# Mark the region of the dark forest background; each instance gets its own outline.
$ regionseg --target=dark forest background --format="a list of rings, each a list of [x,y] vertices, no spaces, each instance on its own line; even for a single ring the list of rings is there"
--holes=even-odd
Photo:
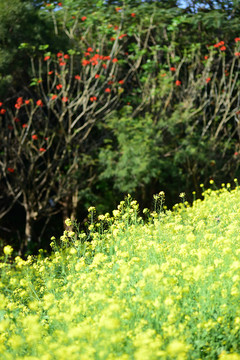
[[[185,192],[187,201],[191,202],[194,197],[201,197],[201,184],[208,186],[210,179],[220,188],[223,182],[233,183],[239,176],[240,150],[240,89],[240,1],[188,1],[182,2],[165,0],[153,1],[128,0],[124,1],[80,0],[48,1],[13,0],[9,2],[0,0],[0,245],[8,243],[21,253],[34,253],[40,248],[48,249],[51,235],[61,236],[66,218],[76,219],[79,223],[84,224],[89,206],[94,205],[99,213],[113,210],[127,193],[139,201],[141,208],[152,208],[153,194],[165,191],[166,203],[169,208],[179,201],[179,192]]]

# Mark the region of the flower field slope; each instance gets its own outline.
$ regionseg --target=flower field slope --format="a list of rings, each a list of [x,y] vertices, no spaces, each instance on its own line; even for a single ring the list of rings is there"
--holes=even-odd
[[[205,191],[204,201],[196,200],[191,208],[183,204],[175,207],[173,212],[151,214],[146,224],[138,215],[138,204],[128,197],[113,213],[113,218],[108,214],[97,217],[99,222],[90,224],[88,236],[71,230],[63,232],[60,247],[53,241],[54,254],[46,258],[40,255],[36,258],[29,256],[26,261],[18,257],[11,259],[11,246],[5,247],[1,265],[0,322],[0,360],[110,360],[207,359],[236,360],[240,359],[240,213],[240,189],[230,191],[226,188],[216,191]],[[89,214],[92,218],[96,215],[92,207]],[[69,219],[67,225],[72,225]]]

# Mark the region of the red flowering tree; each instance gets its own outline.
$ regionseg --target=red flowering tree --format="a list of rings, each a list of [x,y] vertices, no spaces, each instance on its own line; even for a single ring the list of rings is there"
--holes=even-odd
[[[93,170],[99,145],[103,142],[100,127],[104,122],[104,118],[120,105],[129,77],[134,77],[141,63],[150,38],[151,30],[151,18],[148,32],[141,35],[141,43],[138,44],[139,56],[128,57],[126,50],[128,35],[124,30],[124,15],[128,24],[134,17],[128,10],[124,12],[113,9],[114,24],[108,23],[97,32],[96,14],[91,15],[82,13],[74,16],[71,9],[53,12],[54,5],[45,6],[53,18],[56,36],[60,25],[70,40],[75,41],[75,47],[66,52],[60,51],[54,55],[46,45],[39,47],[41,55],[35,53],[31,55],[32,80],[29,88],[11,104],[1,105],[1,123],[0,148],[1,158],[0,165],[2,181],[5,185],[5,193],[12,204],[3,211],[2,216],[17,202],[24,208],[26,217],[25,238],[21,245],[21,251],[34,241],[34,223],[44,217],[46,225],[52,215],[61,212],[64,218],[69,217],[74,218],[83,192],[88,188],[95,177]],[[22,44],[21,49],[31,50],[28,44]],[[132,44],[140,39],[137,37],[132,39]]]

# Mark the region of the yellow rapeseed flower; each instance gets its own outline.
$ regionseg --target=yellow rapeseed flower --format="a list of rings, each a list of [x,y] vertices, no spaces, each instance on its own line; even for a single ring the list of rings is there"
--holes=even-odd
[[[12,254],[13,250],[13,249],[10,245],[6,245],[3,249],[3,251],[6,256],[10,256]]]
[[[65,221],[65,223],[67,226],[71,226],[72,224],[72,223],[71,219],[67,218]]]

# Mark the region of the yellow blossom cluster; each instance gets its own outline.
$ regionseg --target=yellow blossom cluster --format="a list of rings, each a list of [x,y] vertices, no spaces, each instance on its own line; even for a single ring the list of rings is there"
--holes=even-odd
[[[174,207],[174,211],[156,212],[149,215],[149,219],[145,224],[139,215],[139,205],[128,196],[113,213],[97,216],[98,225],[92,223],[90,230],[91,238],[72,230],[64,232],[59,245],[53,246],[54,252],[47,257],[39,256],[35,258],[30,255],[25,261],[18,256],[10,261],[12,251],[9,246],[3,249],[3,262],[0,268],[0,360],[162,360],[198,360],[203,359],[240,360],[240,233],[240,190],[223,186],[221,190],[204,192],[204,201],[196,200],[191,207],[183,201]],[[89,208],[90,215],[95,214],[95,208]],[[71,227],[72,221],[68,218],[66,225]]]

